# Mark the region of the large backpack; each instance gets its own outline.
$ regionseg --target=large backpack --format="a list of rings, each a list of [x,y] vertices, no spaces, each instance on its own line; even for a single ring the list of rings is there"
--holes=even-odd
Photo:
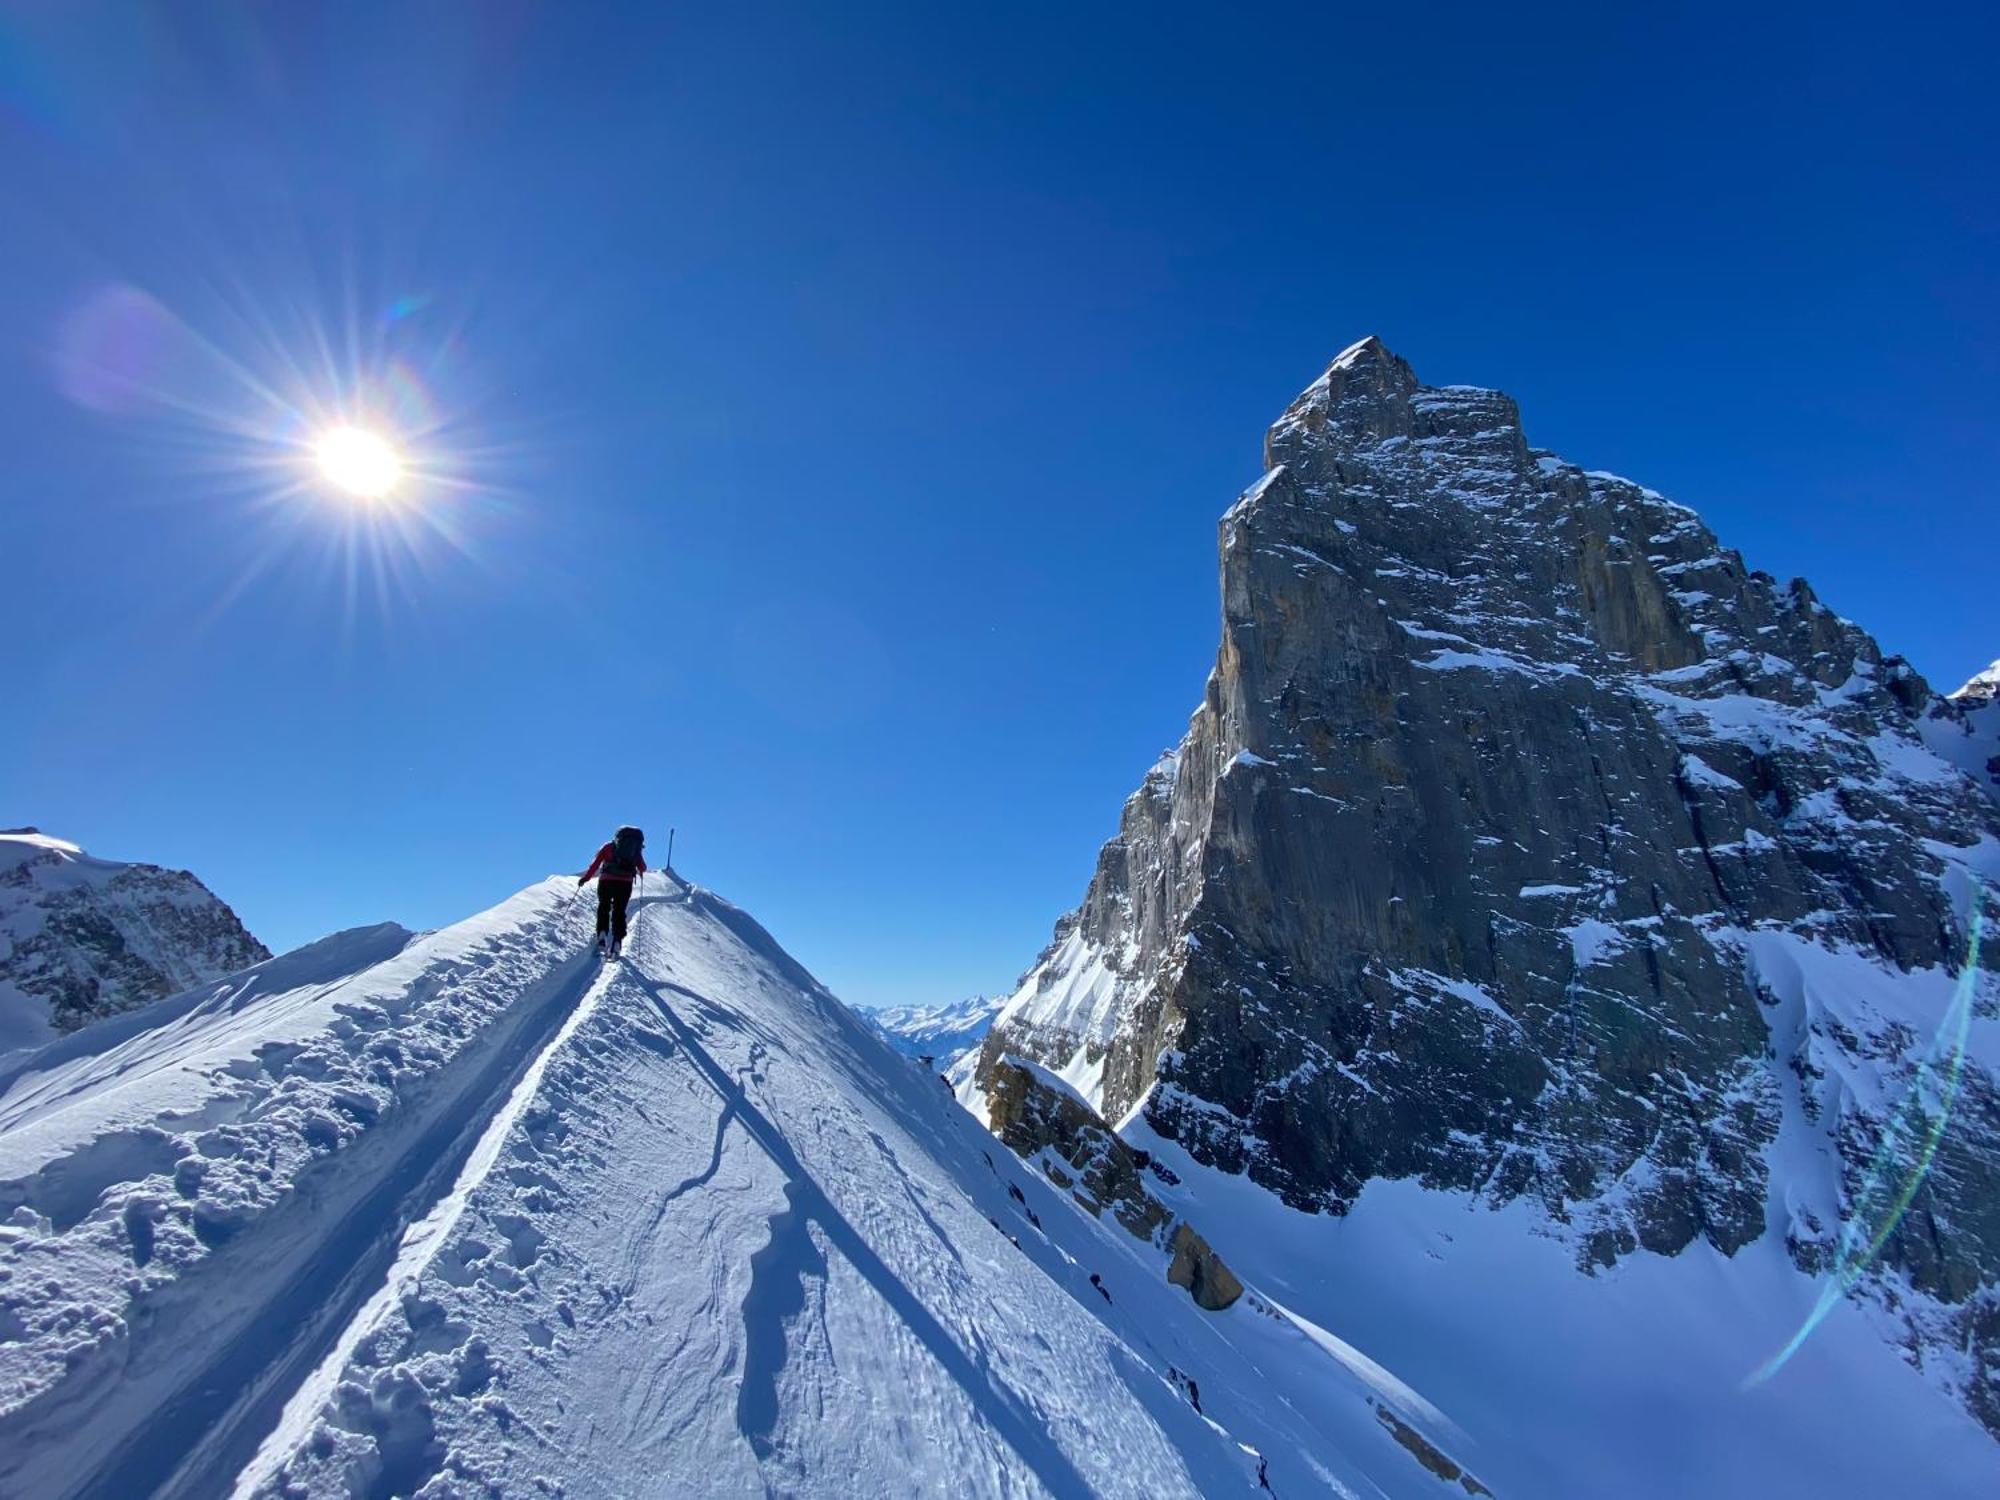
[[[603,873],[614,876],[630,878],[637,873],[644,845],[644,834],[639,828],[624,825],[618,829],[611,843],[611,852],[603,867]]]

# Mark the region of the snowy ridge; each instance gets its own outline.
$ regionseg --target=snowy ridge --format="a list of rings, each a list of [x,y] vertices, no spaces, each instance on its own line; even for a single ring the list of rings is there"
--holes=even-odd
[[[5,1385],[0,1387],[0,1489],[9,1494],[370,1496],[409,1493],[1094,1495],[1437,1494],[1410,1441],[1452,1446],[1450,1423],[1364,1356],[1334,1357],[1323,1335],[1256,1292],[1213,1314],[1166,1281],[1164,1253],[1093,1219],[992,1142],[933,1079],[909,1067],[740,911],[697,889],[639,899],[623,963],[598,965],[571,884],[558,878],[424,939],[388,927],[352,933],[34,1053],[0,1081],[0,1152],[14,1206],[0,1250]]]
[[[304,1350],[333,1331],[401,1235],[406,1200],[423,1198],[462,1150],[493,1090],[546,1038],[586,980],[573,889],[554,879],[471,921],[415,942],[393,925],[344,934],[160,1006],[69,1037],[19,1061],[0,1096],[0,1205],[12,1209],[0,1251],[11,1274],[0,1303],[19,1337],[0,1347],[0,1481],[21,1493],[144,1494],[174,1479],[188,1493],[205,1493],[236,1463]]]

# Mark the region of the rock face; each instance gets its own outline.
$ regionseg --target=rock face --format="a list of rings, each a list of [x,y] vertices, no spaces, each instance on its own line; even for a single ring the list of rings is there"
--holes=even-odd
[[[1176,1226],[1170,1241],[1172,1257],[1167,1274],[1169,1282],[1186,1288],[1197,1304],[1206,1310],[1219,1311],[1231,1306],[1243,1293],[1242,1283],[1200,1235],[1184,1222]]]
[[[1583,471],[1528,443],[1513,401],[1494,390],[1423,386],[1407,364],[1370,338],[1345,351],[1269,430],[1265,473],[1221,521],[1222,648],[1188,732],[1131,797],[1085,895],[994,1025],[964,1096],[974,1098],[1009,1051],[1041,1062],[1114,1121],[1134,1110],[1203,1163],[1247,1175],[1295,1207],[1344,1213],[1371,1178],[1413,1178],[1487,1199],[1537,1201],[1586,1269],[1641,1250],[1668,1256],[1702,1240],[1729,1254],[1768,1232],[1782,1235],[1802,1272],[1834,1271],[1880,1305],[1918,1360],[1954,1345],[1974,1358],[1937,1360],[1937,1377],[2000,1433],[2000,1100],[1994,976],[1966,960],[1982,883],[2000,873],[2000,813],[1965,761],[1926,748],[1947,732],[1972,740],[1979,701],[1938,698],[1915,671],[1793,582],[1750,571],[1687,509],[1617,476]]]
[[[1009,1149],[1039,1167],[1055,1186],[1070,1193],[1092,1216],[1102,1219],[1106,1213],[1129,1234],[1169,1252],[1166,1280],[1187,1290],[1198,1306],[1210,1311],[1225,1310],[1243,1294],[1243,1284],[1206,1242],[1186,1221],[1179,1222],[1148,1185],[1146,1173],[1166,1170],[1123,1142],[1084,1100],[1036,1064],[1002,1056],[988,1072],[989,1126]]]
[[[189,872],[93,859],[78,846],[29,829],[0,832],[0,1051],[36,1044],[87,1023],[171,995],[271,957],[267,949],[247,932],[234,913]]]

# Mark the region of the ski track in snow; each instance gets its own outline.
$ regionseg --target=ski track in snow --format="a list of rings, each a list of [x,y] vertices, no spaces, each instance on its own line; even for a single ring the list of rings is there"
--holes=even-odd
[[[249,1495],[281,1459],[288,1439],[295,1440],[332,1392],[341,1371],[362,1337],[385,1317],[463,1216],[469,1191],[494,1167],[506,1136],[532,1098],[554,1054],[589,1015],[612,974],[587,970],[579,981],[560,986],[543,1010],[564,1016],[553,1037],[537,1048],[495,1112],[469,1121],[460,1141],[477,1136],[466,1153],[451,1152],[426,1178],[431,1185],[449,1176],[450,1187],[398,1236],[395,1260],[364,1306],[349,1321],[329,1351],[287,1400],[274,1432],[239,1476],[235,1494]],[[237,1467],[231,1452],[218,1452],[212,1474],[186,1486],[191,1496],[210,1492]],[[263,1424],[246,1419],[242,1428],[247,1436]],[[581,962],[594,965],[588,954]]]
[[[140,1494],[199,1497],[219,1493],[302,1376],[315,1391],[313,1369],[330,1346],[336,1354],[351,1346],[348,1319],[378,1311],[413,1272],[413,1260],[448,1230],[462,1204],[460,1174],[477,1181],[498,1145],[486,1150],[490,1122],[510,1123],[551,1052],[581,1017],[594,975],[589,957],[573,962],[447,1111],[417,1138],[278,1298],[261,1310],[249,1329],[214,1362],[202,1369],[89,1477],[77,1493],[95,1500],[116,1500]]]
[[[1089,1486],[1013,1393],[997,1385],[967,1358],[961,1348],[834,1206],[773,1124],[744,1097],[743,1085],[729,1077],[676,1016],[660,991],[665,988],[705,1004],[701,995],[671,983],[656,987],[639,980],[684,1050],[716,1092],[719,1101],[785,1176],[785,1208],[769,1216],[769,1239],[750,1261],[751,1282],[742,1304],[746,1335],[744,1376],[737,1404],[738,1426],[760,1458],[769,1458],[778,1414],[777,1382],[788,1357],[787,1326],[806,1306],[808,1276],[824,1283],[828,1266],[810,1231],[818,1229],[968,1395],[981,1405],[1007,1444],[1053,1494],[1088,1494]]]

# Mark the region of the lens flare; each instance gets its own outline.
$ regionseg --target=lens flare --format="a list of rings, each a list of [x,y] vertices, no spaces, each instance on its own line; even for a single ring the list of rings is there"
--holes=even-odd
[[[1836,1256],[1811,1309],[1794,1335],[1743,1382],[1746,1389],[1770,1380],[1790,1360],[1875,1261],[1922,1186],[1941,1145],[1959,1092],[1980,972],[1986,896],[1982,883],[1972,880],[1967,954],[1939,1029],[1901,1105],[1889,1115],[1872,1160],[1842,1230]]]
[[[384,498],[395,488],[404,470],[395,448],[381,434],[359,427],[342,425],[324,432],[314,444],[314,456],[322,476],[336,487],[358,497],[370,500]]]

